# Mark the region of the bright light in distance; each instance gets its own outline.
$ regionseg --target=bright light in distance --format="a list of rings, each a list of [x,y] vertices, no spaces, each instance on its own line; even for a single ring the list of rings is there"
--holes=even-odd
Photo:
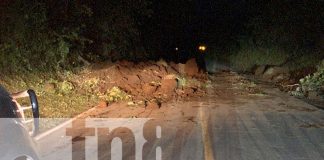
[[[201,51],[204,51],[208,48],[206,46],[202,45],[201,45],[197,48]]]
[[[177,47],[174,49],[177,51],[180,49]]]

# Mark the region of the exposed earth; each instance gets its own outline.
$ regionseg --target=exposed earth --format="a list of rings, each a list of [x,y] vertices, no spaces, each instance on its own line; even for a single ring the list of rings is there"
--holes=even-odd
[[[207,74],[201,70],[200,71],[195,59],[190,59],[184,64],[168,63],[162,60],[155,62],[145,62],[135,63],[127,61],[122,61],[112,64],[113,63],[96,64],[73,79],[71,81],[75,87],[80,92],[90,92],[94,94],[98,94],[101,100],[97,105],[101,107],[106,107],[116,102],[124,101],[128,103],[129,106],[138,106],[151,107],[156,106],[160,107],[164,103],[173,100],[179,100],[191,97],[200,97],[206,94],[206,87],[210,82],[208,79]],[[87,87],[82,87],[86,85]]]
[[[81,118],[131,118],[135,120],[139,118],[152,118],[150,125],[161,125],[161,139],[156,139],[156,131],[144,130],[147,139],[154,140],[151,148],[142,150],[143,159],[156,159],[155,147],[160,145],[162,152],[162,159],[209,160],[220,159],[224,160],[243,159],[264,159],[319,160],[324,159],[324,111],[306,103],[301,100],[291,96],[268,83],[254,82],[234,72],[225,71],[213,74],[208,77],[210,85],[205,86],[205,94],[184,99],[173,99],[159,105],[130,105],[126,102],[115,103],[105,107],[98,107],[81,115]],[[62,142],[63,138],[70,140],[65,134],[67,129],[63,127],[38,141],[43,156],[47,159],[69,159],[70,154],[63,154],[65,149],[70,149],[71,145]],[[124,130],[114,134],[123,137],[124,155],[128,160],[135,157],[130,139]],[[74,152],[80,158],[84,156],[82,148],[84,132],[79,132],[74,137],[77,148]],[[121,158],[119,154],[112,154],[110,150],[105,150],[101,158],[113,156]],[[100,147],[108,144],[99,142]],[[91,156],[98,157],[93,153],[87,153]],[[91,148],[96,146],[87,146]]]

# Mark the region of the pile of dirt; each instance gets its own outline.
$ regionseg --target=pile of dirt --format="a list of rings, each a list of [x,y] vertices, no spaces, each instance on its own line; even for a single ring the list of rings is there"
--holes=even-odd
[[[132,104],[143,104],[146,106],[161,106],[162,103],[172,100],[177,100],[192,97],[203,96],[205,93],[205,88],[207,81],[207,75],[199,69],[195,59],[191,59],[185,64],[168,63],[162,60],[155,62],[153,61],[136,63],[127,61],[120,61],[116,63],[104,64],[98,64],[94,66],[88,71],[82,74],[80,81],[88,81],[95,78],[98,82],[98,91],[101,95],[105,95],[105,93],[114,87],[116,87],[128,94],[130,98],[128,101]],[[100,104],[104,104],[101,101]]]

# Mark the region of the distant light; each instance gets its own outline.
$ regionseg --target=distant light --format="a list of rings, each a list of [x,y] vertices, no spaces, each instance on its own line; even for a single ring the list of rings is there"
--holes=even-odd
[[[180,49],[177,47],[174,49],[177,51]]]
[[[197,48],[201,51],[204,51],[208,48],[204,45],[201,45]]]

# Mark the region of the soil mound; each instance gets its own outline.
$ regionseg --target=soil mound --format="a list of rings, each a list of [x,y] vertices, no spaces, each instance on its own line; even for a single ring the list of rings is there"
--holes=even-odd
[[[172,100],[176,100],[198,96],[203,96],[205,93],[205,88],[207,81],[207,74],[200,72],[195,59],[191,59],[185,64],[168,63],[162,60],[156,62],[152,61],[135,63],[126,61],[120,61],[116,63],[104,64],[98,64],[90,69],[90,71],[83,73],[82,77],[83,77],[82,81],[86,81],[90,79],[97,79],[98,83],[98,89],[101,95],[105,95],[108,91],[114,87],[116,87],[128,94],[130,98],[129,101],[135,104],[143,104],[146,106],[161,106],[161,103]]]

